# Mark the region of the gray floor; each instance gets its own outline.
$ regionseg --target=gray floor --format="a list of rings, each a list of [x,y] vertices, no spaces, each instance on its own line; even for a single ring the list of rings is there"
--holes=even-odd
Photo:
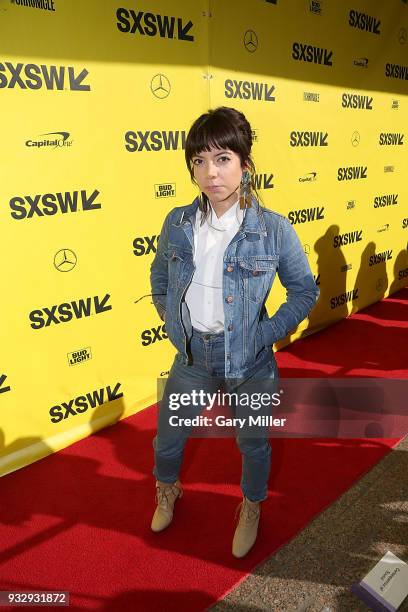
[[[389,549],[408,563],[408,435],[403,441],[329,508],[321,514],[293,540],[260,566],[226,597],[210,608],[211,612],[269,610],[275,612],[329,612],[333,611],[356,612],[369,610],[349,590],[350,586],[362,578]],[[401,606],[400,611],[408,611],[408,597]]]

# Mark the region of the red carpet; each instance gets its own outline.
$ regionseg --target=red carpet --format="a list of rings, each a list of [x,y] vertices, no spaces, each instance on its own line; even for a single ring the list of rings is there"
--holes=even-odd
[[[1,479],[0,538],[2,546],[0,570],[0,590],[65,590],[71,593],[71,609],[115,610],[203,610],[227,592],[250,571],[292,537],[390,450],[397,440],[273,440],[272,471],[270,482],[270,499],[262,505],[262,519],[257,544],[244,560],[233,559],[230,552],[235,509],[241,498],[239,486],[241,458],[233,439],[190,439],[186,448],[182,479],[186,493],[178,503],[174,523],[165,533],[152,534],[149,527],[154,505],[154,480],[152,474],[152,439],[154,434],[156,408],[152,407],[49,457]],[[407,378],[408,293],[407,289],[320,333],[300,341],[277,354],[282,376],[374,376]]]

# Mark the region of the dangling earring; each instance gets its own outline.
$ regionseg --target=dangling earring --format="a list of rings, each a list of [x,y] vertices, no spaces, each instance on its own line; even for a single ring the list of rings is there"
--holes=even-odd
[[[251,197],[251,177],[249,171],[245,170],[242,175],[240,186],[239,200],[240,204],[240,209],[249,208],[252,206]]]
[[[202,224],[207,216],[208,210],[208,199],[206,195],[200,191],[198,197],[198,207],[201,212],[201,216],[202,222]]]

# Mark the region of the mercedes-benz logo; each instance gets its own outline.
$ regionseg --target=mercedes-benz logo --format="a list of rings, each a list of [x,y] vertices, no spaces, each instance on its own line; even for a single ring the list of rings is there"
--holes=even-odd
[[[360,135],[358,131],[354,131],[351,138],[351,142],[354,147],[359,145],[360,141]]]
[[[60,249],[54,257],[54,265],[57,270],[61,272],[67,272],[72,270],[76,266],[77,260],[76,254],[72,250],[68,249]]]
[[[399,31],[398,39],[400,44],[405,44],[407,41],[407,30],[405,27],[401,27]]]
[[[154,96],[161,99],[166,98],[170,94],[171,88],[170,82],[166,76],[162,74],[156,74],[152,79],[150,84],[151,90]]]
[[[248,30],[245,32],[244,39],[244,45],[247,51],[252,53],[256,51],[258,47],[258,38],[256,34],[253,30]]]

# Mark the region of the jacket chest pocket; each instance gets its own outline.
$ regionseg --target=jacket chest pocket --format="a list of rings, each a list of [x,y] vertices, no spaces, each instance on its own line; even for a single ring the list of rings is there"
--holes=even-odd
[[[256,258],[246,259],[239,262],[240,282],[240,290],[243,298],[256,303],[263,302],[267,293],[269,290],[275,275],[278,263],[278,259],[271,256],[268,258]]]
[[[186,265],[187,257],[187,253],[178,247],[169,244],[168,257],[168,266],[169,288],[179,286],[181,283]]]

